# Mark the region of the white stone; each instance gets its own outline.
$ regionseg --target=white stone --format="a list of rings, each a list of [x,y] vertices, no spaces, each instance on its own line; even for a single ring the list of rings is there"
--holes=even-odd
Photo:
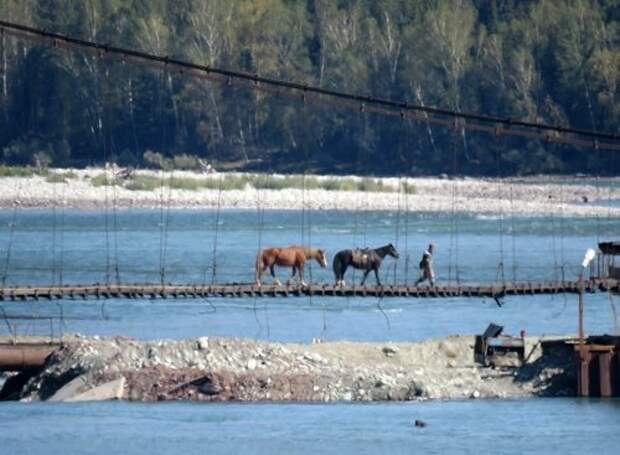
[[[209,342],[208,337],[199,337],[197,341],[197,346],[199,350],[207,350],[209,347]]]

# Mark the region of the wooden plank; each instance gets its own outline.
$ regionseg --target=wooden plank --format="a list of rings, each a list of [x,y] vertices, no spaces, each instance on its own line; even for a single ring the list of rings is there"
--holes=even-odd
[[[522,282],[512,283],[508,282],[500,286],[493,284],[470,286],[472,285],[450,284],[432,287],[422,287],[401,285],[375,286],[364,286],[336,287],[332,284],[313,285],[306,287],[294,286],[278,287],[272,284],[266,284],[260,287],[250,283],[217,284],[209,285],[189,285],[133,284],[111,285],[102,284],[88,285],[20,287],[0,288],[0,300],[21,300],[43,298],[52,299],[65,297],[69,298],[93,296],[97,298],[113,298],[123,296],[129,298],[146,295],[164,298],[169,296],[173,298],[199,295],[204,296],[242,297],[248,295],[292,296],[317,295],[377,297],[395,297],[399,296],[424,297],[451,297],[456,296],[479,297],[491,297],[495,295],[521,295],[552,294],[560,292],[577,292],[579,283],[573,282]],[[620,290],[620,283],[616,280],[600,280],[591,285],[591,290]]]

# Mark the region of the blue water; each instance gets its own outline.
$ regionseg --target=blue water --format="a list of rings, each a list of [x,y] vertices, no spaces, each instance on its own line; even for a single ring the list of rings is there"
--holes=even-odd
[[[340,249],[356,246],[379,246],[392,241],[401,253],[399,261],[387,257],[380,274],[385,283],[412,282],[418,277],[417,263],[427,243],[436,244],[435,269],[440,282],[490,282],[498,280],[576,280],[583,252],[601,240],[620,239],[620,224],[616,218],[523,217],[421,214],[386,213],[266,211],[260,216],[256,210],[223,211],[218,215],[214,210],[122,210],[115,217],[111,211],[53,210],[0,211],[0,271],[7,284],[114,282],[118,278],[123,282],[199,282],[252,282],[254,258],[259,247],[305,243],[325,248],[330,258]],[[361,340],[415,340],[457,333],[478,333],[491,321],[504,325],[509,333],[550,334],[574,333],[576,329],[576,297],[572,295],[506,298],[501,309],[492,300],[477,298],[429,299],[355,299],[308,297],[255,299],[251,298],[220,298],[176,300],[64,300],[56,302],[2,302],[0,310],[12,315],[32,314],[57,318],[51,321],[17,321],[19,332],[44,335],[74,332],[95,335],[126,335],[144,339],[218,335],[253,337],[270,340],[308,342],[313,338]],[[613,297],[597,293],[586,298],[586,329],[591,333],[618,332],[614,313]],[[314,282],[333,282],[331,270],[312,265],[306,276]],[[361,275],[349,270],[346,280],[359,282]],[[290,272],[281,269],[282,279]],[[9,329],[0,325],[0,334]]]
[[[487,453],[510,454],[536,453],[571,454],[617,454],[620,443],[620,400],[539,399],[535,400],[349,404],[228,404],[160,403],[143,404],[113,403],[56,404],[48,403],[0,403],[0,437],[2,454],[82,454],[105,455],[116,453],[131,455],[229,453],[266,454],[278,453],[289,454],[322,453],[334,454],[409,453],[439,454],[454,453],[474,454]],[[427,426],[419,429],[413,424],[416,419],[425,421]]]
[[[401,260],[387,259],[381,272],[384,283],[413,282],[417,277],[417,263],[428,242],[436,244],[435,269],[441,282],[576,279],[584,250],[603,240],[620,239],[620,224],[616,218],[518,217],[419,214],[328,212],[245,211],[192,211],[130,210],[117,212],[69,210],[0,210],[0,276],[8,285],[61,283],[124,282],[252,282],[255,253],[261,247],[302,243],[325,248],[331,258],[338,249],[360,246],[379,246],[392,241],[400,252]],[[468,453],[617,453],[620,442],[620,402],[616,400],[537,400],[307,405],[303,404],[92,403],[75,404],[41,403],[0,403],[0,453],[56,454],[261,453]],[[577,318],[575,295],[506,298],[502,308],[489,299],[472,298],[430,299],[296,298],[224,298],[167,300],[74,300],[0,303],[0,311],[13,316],[36,315],[53,320],[12,320],[12,329],[22,334],[54,335],[76,332],[92,335],[123,335],[146,339],[223,335],[282,341],[310,342],[314,338],[369,341],[416,340],[458,333],[480,333],[490,321],[504,325],[507,333],[552,334],[576,333]],[[602,293],[586,296],[586,330],[590,333],[619,332],[614,313],[618,299]],[[313,265],[306,278],[316,282],[332,282],[331,272]],[[424,429],[412,426],[415,418],[429,423]],[[348,273],[347,281],[360,281],[360,274]],[[9,333],[6,324],[0,326],[0,336]]]

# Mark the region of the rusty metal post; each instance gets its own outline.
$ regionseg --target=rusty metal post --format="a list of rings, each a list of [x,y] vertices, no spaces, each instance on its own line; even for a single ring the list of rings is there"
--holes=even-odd
[[[580,346],[578,357],[579,361],[578,376],[578,396],[583,397],[589,397],[589,368],[591,356],[590,353],[581,347]]]
[[[612,395],[611,368],[611,364],[613,353],[611,352],[606,352],[598,354],[599,371],[600,393],[600,397],[611,397]]]
[[[578,328],[579,346],[581,351],[584,344],[584,322],[583,318],[584,314],[584,294],[583,279],[582,274],[580,274],[579,287],[578,313]]]
[[[579,343],[580,353],[583,353],[584,339],[584,327],[583,323],[584,303],[584,289],[583,276],[585,271],[592,261],[596,256],[596,254],[594,250],[589,247],[586,251],[584,258],[581,264],[578,283],[579,291]]]
[[[612,365],[612,379],[615,383],[612,388],[612,394],[615,390],[615,396],[620,397],[620,349],[615,354],[615,365]]]

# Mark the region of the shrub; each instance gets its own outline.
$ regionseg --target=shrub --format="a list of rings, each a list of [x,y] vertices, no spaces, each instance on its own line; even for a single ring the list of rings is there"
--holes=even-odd
[[[285,179],[280,177],[270,176],[264,175],[266,176],[253,176],[251,180],[252,186],[257,189],[270,189],[275,190],[282,189],[286,187],[286,183]]]
[[[379,180],[367,177],[364,177],[358,184],[359,191],[372,192],[387,192],[391,190],[387,189],[381,180]]]
[[[69,171],[65,172],[49,172],[45,180],[50,183],[65,183],[69,179],[75,179],[79,177],[75,172]]]
[[[405,193],[406,194],[416,194],[416,189],[414,185],[407,182],[402,182],[401,185],[401,191]]]
[[[33,164],[39,168],[47,168],[51,163],[51,153],[50,144],[41,141],[35,138],[17,139],[2,149],[2,156],[5,161],[12,164],[23,165]]]
[[[0,165],[0,177],[30,177],[35,174],[33,169],[29,167],[17,166],[8,166]]]
[[[100,174],[91,178],[91,183],[94,187],[107,186],[111,186],[119,183],[117,180],[112,177],[105,174]]]
[[[162,182],[160,178],[154,176],[140,175],[136,175],[124,184],[124,188],[133,191],[152,191],[162,186]],[[163,184],[166,184],[165,180]]]
[[[145,162],[149,164],[153,167],[159,169],[168,169],[172,167],[170,160],[166,159],[163,154],[149,150],[147,150],[143,155]]]
[[[202,182],[198,179],[194,178],[180,177],[173,177],[164,182],[170,187],[176,189],[195,191],[199,189],[203,186]]]
[[[249,181],[249,179],[244,176],[228,175],[224,177],[210,177],[203,181],[202,187],[209,189],[220,189],[220,186],[223,191],[234,190],[241,190],[245,188]]]
[[[67,181],[63,174],[61,173],[50,173],[46,178],[46,182],[51,183],[66,183]]]
[[[201,169],[197,157],[193,155],[181,154],[182,155],[177,155],[173,157],[173,163],[175,169],[188,170],[196,170]]]

